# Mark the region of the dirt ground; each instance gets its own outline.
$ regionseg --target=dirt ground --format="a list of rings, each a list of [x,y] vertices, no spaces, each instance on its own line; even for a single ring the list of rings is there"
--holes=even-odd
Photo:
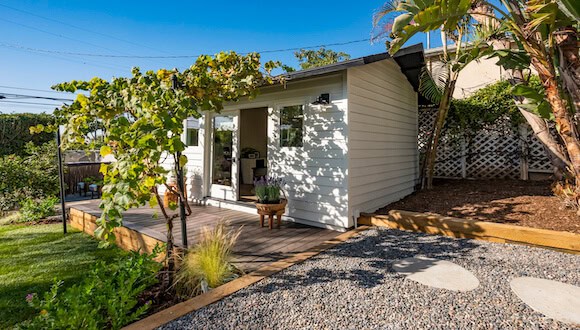
[[[491,180],[435,180],[433,190],[417,192],[397,202],[391,204],[377,211],[380,214],[385,214],[392,209],[435,213],[450,216],[476,220],[511,224],[539,228],[580,233],[580,218],[574,210],[565,208],[560,200],[551,192],[551,182],[547,181]]]

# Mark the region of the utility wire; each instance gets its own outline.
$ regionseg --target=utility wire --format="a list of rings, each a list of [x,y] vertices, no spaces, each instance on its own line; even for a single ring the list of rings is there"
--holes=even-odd
[[[107,54],[86,53],[52,50],[34,48],[11,44],[4,43],[0,43],[0,45],[7,47],[14,48],[43,53],[57,54],[77,56],[96,57],[119,58],[155,59],[165,59],[188,58],[196,58],[200,56],[199,54],[183,55],[129,55]],[[303,49],[309,49],[345,45],[371,41],[367,37],[366,39],[362,39],[336,43],[325,44],[310,46],[299,47],[280,49],[267,50],[255,51],[260,54],[269,53],[275,53],[293,51],[297,51]],[[244,52],[243,54],[248,54],[253,52]]]
[[[72,38],[62,34],[52,32],[32,26],[24,24],[3,18],[0,18],[0,21],[4,21],[9,23],[27,28],[36,31],[68,40],[73,41],[77,43],[82,43],[94,47],[114,52],[116,52],[116,50],[85,41],[80,39]],[[12,47],[7,44],[3,45],[13,48],[17,48],[30,51],[35,51],[35,48],[23,47]],[[59,52],[48,52],[40,50],[36,50],[36,52],[46,53],[50,53],[59,54]],[[109,65],[115,66],[119,69],[125,69],[118,65],[107,63]],[[125,53],[128,58],[132,55]]]
[[[27,95],[20,94],[4,93],[0,93],[0,99],[7,99],[11,98],[18,99],[40,99],[58,101],[75,101],[71,99],[62,98],[58,98],[41,96]]]
[[[40,103],[33,102],[19,101],[15,101],[0,99],[0,105],[5,103],[16,104],[30,105],[45,106],[54,106],[55,108],[60,106],[63,104],[58,104]]]
[[[66,57],[59,56],[52,54],[45,53],[32,50],[23,49],[19,47],[11,47],[0,43],[0,46],[11,48],[14,48],[15,50],[44,56],[49,57],[60,60],[89,66],[103,68],[109,70],[113,72],[117,72],[121,70],[125,71],[126,69],[119,66],[113,67],[103,63],[99,62],[93,62],[87,61],[83,59],[73,59]]]
[[[59,94],[66,93],[68,92],[63,92],[52,90],[47,90],[37,89],[18,87],[12,86],[8,86],[0,85],[0,88],[14,89],[17,90],[34,91],[48,93],[57,93]]]
[[[115,36],[92,30],[83,27],[58,20],[40,15],[27,11],[9,6],[4,4],[0,4],[0,6],[6,8],[19,12],[43,19],[49,21],[64,25],[70,27],[83,31],[91,33],[113,39],[118,41],[137,46],[163,53],[168,53],[165,51],[161,50],[134,42],[116,37]]]

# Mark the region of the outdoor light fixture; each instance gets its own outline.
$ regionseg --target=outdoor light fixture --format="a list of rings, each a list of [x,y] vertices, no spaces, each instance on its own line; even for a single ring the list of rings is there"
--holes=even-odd
[[[330,102],[330,94],[328,93],[323,93],[311,104],[314,105],[328,105]]]

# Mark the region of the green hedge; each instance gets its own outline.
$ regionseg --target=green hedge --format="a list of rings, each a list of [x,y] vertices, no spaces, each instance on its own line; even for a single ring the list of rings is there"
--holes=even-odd
[[[57,195],[59,191],[59,180],[56,156],[56,145],[55,141],[51,141],[40,146],[36,146],[31,142],[27,143],[23,148],[23,155],[10,155],[0,156],[0,212],[16,209],[21,206],[21,203],[27,199],[38,199]]]
[[[21,114],[0,114],[0,156],[15,154],[16,155],[26,155],[25,146],[29,141],[36,145],[41,145],[54,139],[54,133],[50,133],[30,134],[29,128],[40,124],[45,126],[54,123],[54,116],[43,113],[39,114],[25,113]]]

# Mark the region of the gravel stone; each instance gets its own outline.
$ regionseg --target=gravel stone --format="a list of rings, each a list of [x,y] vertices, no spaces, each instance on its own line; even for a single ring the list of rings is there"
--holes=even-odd
[[[164,325],[162,329],[417,329],[579,329],[580,327],[555,321],[533,310],[520,300],[510,289],[510,282],[513,278],[525,276],[549,279],[580,286],[580,256],[520,245],[500,244],[379,228],[372,228],[344,243],[237,292],[220,301]],[[480,286],[473,291],[459,292],[429,287],[407,279],[392,268],[393,261],[416,256],[449,260],[472,272],[480,280]]]

